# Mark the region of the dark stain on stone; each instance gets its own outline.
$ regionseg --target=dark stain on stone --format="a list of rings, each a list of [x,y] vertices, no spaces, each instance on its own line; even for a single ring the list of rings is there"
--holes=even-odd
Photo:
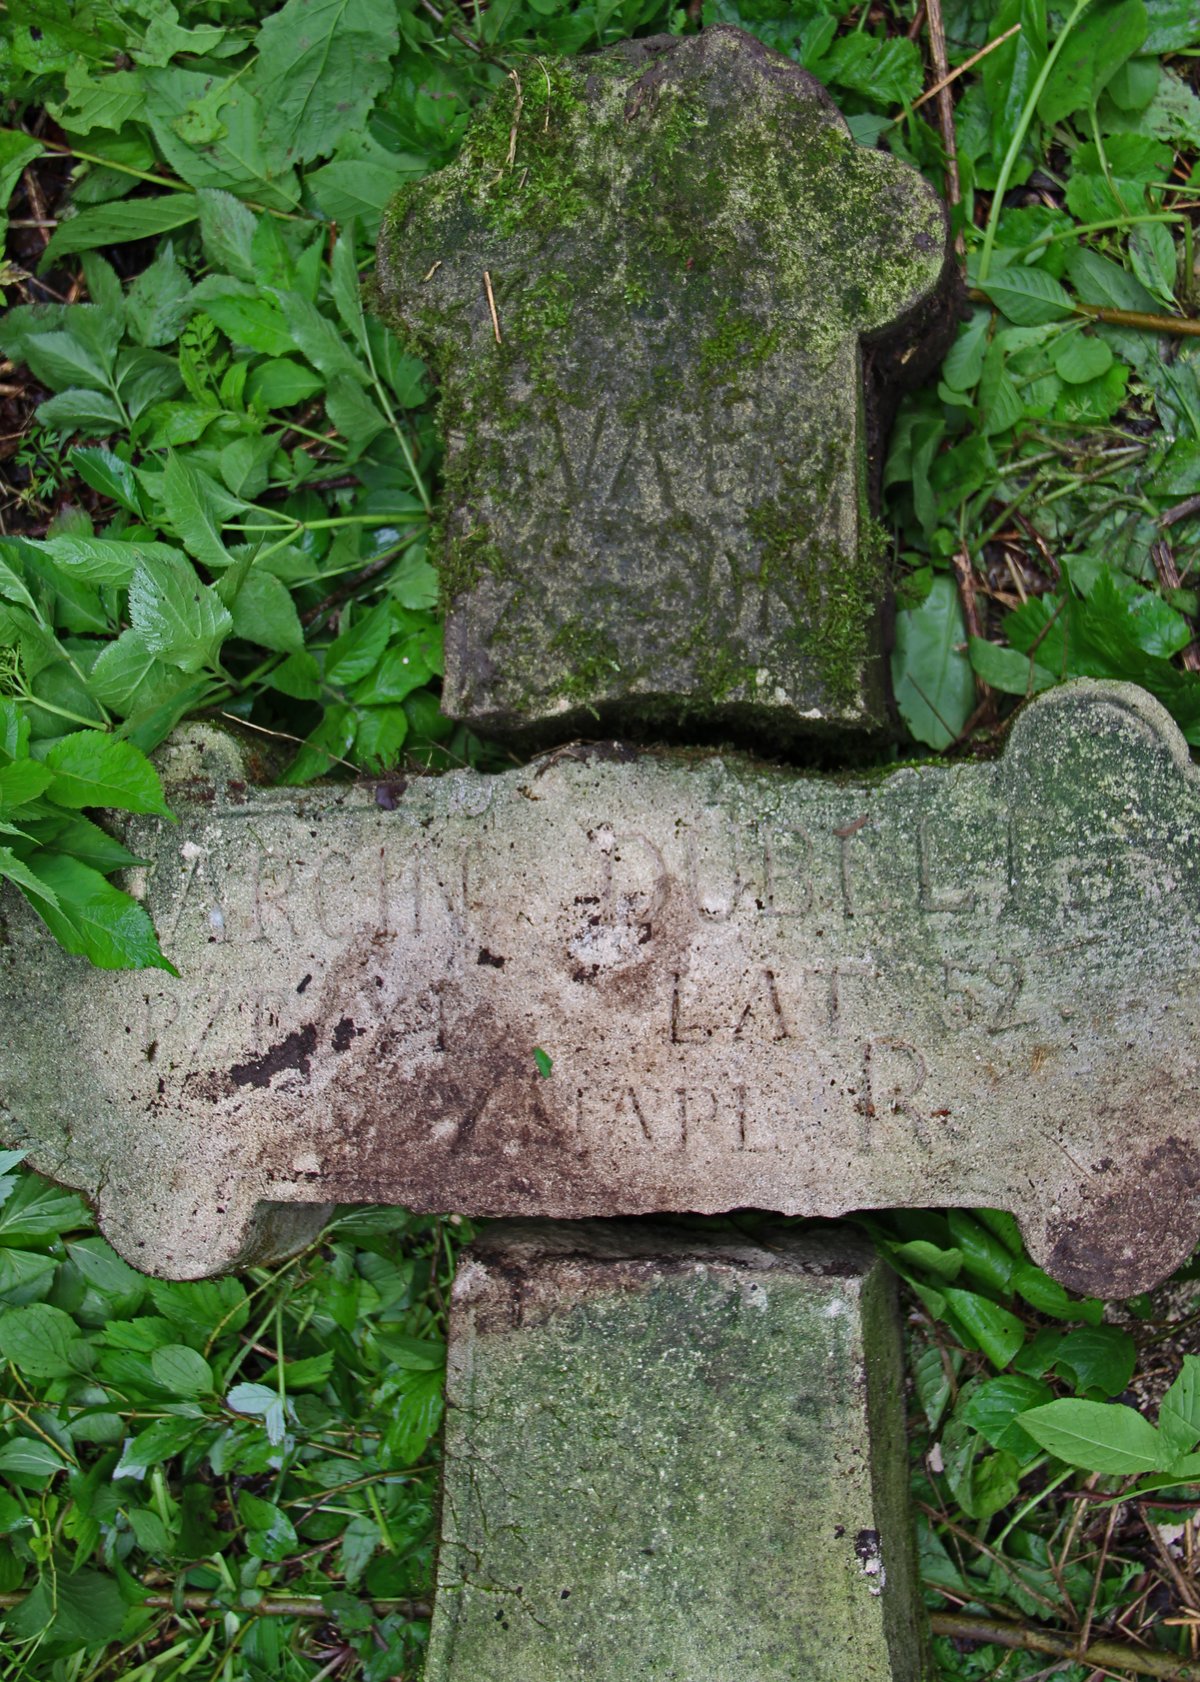
[[[476,964],[489,966],[499,969],[504,967],[506,961],[504,957],[495,955],[484,946],[479,952]]]
[[[407,782],[404,778],[391,782],[377,785],[375,789],[375,802],[383,810],[395,810],[407,787]]]
[[[244,1063],[232,1065],[229,1074],[234,1086],[268,1087],[273,1076],[285,1070],[294,1069],[303,1075],[308,1075],[311,1067],[311,1058],[317,1048],[317,1030],[313,1024],[307,1024],[302,1028],[292,1032],[262,1055]]]
[[[296,993],[302,995],[311,983],[313,978],[311,972],[304,976],[297,986]]]
[[[337,1053],[342,1053],[348,1050],[356,1037],[361,1036],[366,1030],[357,1027],[351,1018],[343,1016],[334,1028],[331,1038],[332,1047]]]
[[[1093,1193],[1088,1187],[1081,1209],[1049,1226],[1050,1252],[1045,1265],[1051,1275],[1072,1290],[1086,1296],[1125,1298],[1151,1288],[1188,1259],[1200,1235],[1200,1164],[1182,1140],[1173,1135],[1130,1164],[1119,1178],[1109,1173]]]

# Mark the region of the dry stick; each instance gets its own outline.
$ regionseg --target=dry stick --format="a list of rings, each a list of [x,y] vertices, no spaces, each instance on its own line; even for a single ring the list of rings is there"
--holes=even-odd
[[[1071,308],[1073,312],[1108,324],[1175,335],[1200,337],[1200,321],[1147,312],[1127,310],[1072,301]],[[991,303],[987,293],[972,287],[967,294],[973,302]]]
[[[1122,1643],[1099,1639],[1081,1651],[1077,1637],[1047,1629],[958,1614],[933,1613],[929,1619],[934,1634],[952,1638],[1002,1646],[1015,1650],[1045,1653],[1102,1669],[1114,1668],[1137,1675],[1159,1678],[1163,1682],[1200,1682],[1200,1667],[1167,1654],[1142,1651]]]
[[[961,191],[957,160],[953,99],[950,92],[945,32],[940,0],[926,0],[931,59],[938,84],[936,97],[938,118],[946,159],[946,196],[951,206],[961,203]],[[964,249],[961,232],[957,242],[961,254]]]
[[[265,1596],[252,1607],[227,1608],[214,1593],[187,1591],[177,1596],[165,1593],[148,1593],[141,1603],[150,1608],[165,1610],[184,1610],[202,1613],[214,1613],[224,1617],[227,1611],[243,1612],[253,1616],[287,1616],[323,1620],[330,1618],[328,1609],[321,1598],[301,1596]],[[379,1616],[397,1613],[410,1618],[429,1618],[432,1609],[428,1603],[411,1599],[381,1599],[369,1603]],[[26,1590],[0,1592],[0,1610],[18,1606],[26,1597]]]
[[[1092,1586],[1086,1614],[1079,1637],[1079,1645],[1086,1650],[1090,1640],[1100,1584],[1108,1556],[1113,1531],[1119,1509],[1116,1505],[1110,1509],[1099,1562],[1092,1571]]]
[[[496,345],[502,344],[502,339],[491,278],[488,270],[483,270],[483,278],[492,321]]]
[[[1182,589],[1182,579],[1177,567],[1171,547],[1165,539],[1161,538],[1151,545],[1150,555],[1162,586],[1168,589]],[[1194,641],[1182,651],[1181,662],[1185,669],[1193,672],[1200,671],[1200,651]]]
[[[1182,520],[1200,513],[1200,495],[1192,495],[1162,513],[1159,518],[1160,527],[1166,528]]]
[[[949,86],[957,79],[998,48],[1021,28],[1020,23],[1013,26],[946,75],[944,80],[937,82],[921,96],[897,118],[893,119],[893,123],[898,123],[932,99],[939,95],[943,88]]]

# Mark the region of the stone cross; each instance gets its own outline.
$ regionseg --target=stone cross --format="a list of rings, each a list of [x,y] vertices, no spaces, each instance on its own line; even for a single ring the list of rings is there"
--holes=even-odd
[[[573,748],[496,777],[464,772],[414,780],[378,803],[371,788],[253,789],[230,739],[203,728],[166,751],[162,768],[179,825],[131,821],[126,839],[148,866],[135,882],[182,977],[97,971],[53,947],[24,901],[6,899],[0,957],[0,1138],[96,1198],[106,1234],[131,1261],[185,1277],[229,1268],[303,1238],[331,1202],[384,1201],[424,1210],[566,1218],[745,1208],[828,1216],[864,1207],[983,1203],[1014,1211],[1035,1257],[1067,1285],[1106,1296],[1148,1288],[1180,1262],[1197,1240],[1200,791],[1183,738],[1158,703],[1131,687],[1084,682],[1047,693],[1022,712],[999,762],[836,781],[690,754]]]
[[[886,378],[926,339],[932,318],[952,332],[946,220],[939,200],[916,173],[886,154],[857,146],[827,95],[809,75],[740,31],[720,25],[690,39],[635,40],[574,61],[529,61],[469,129],[457,163],[400,193],[380,239],[380,306],[436,368],[447,448],[443,575],[447,617],[445,710],[486,732],[545,739],[587,724],[712,722],[773,742],[813,730],[878,729],[885,721],[880,610],[885,597],[883,543],[869,512]]]

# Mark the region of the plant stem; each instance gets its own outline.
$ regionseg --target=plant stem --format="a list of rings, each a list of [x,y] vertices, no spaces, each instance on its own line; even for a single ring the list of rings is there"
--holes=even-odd
[[[1076,4],[1065,22],[1034,83],[1001,166],[994,192],[980,258],[978,278],[982,283],[988,276],[1005,194],[1014,168],[1035,113],[1036,107],[1056,62],[1072,30],[1090,0],[1076,0]]]
[[[1180,336],[1200,337],[1200,320],[1089,304],[1073,300],[1070,306],[1073,312],[1107,324]],[[973,302],[990,302],[986,293],[977,288],[971,288],[967,294]]]
[[[1159,1678],[1164,1682],[1200,1682],[1200,1665],[1187,1663],[1170,1654],[1152,1652],[1114,1641],[1100,1640],[1080,1650],[1078,1637],[1067,1633],[994,1619],[956,1614],[934,1613],[929,1620],[934,1634],[1026,1651],[1044,1653],[1072,1660],[1082,1665]]]

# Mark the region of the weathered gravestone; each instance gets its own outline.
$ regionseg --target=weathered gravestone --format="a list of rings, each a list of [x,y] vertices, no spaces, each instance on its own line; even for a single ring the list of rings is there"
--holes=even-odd
[[[952,325],[946,217],[920,176],[888,155],[857,146],[824,90],[793,63],[736,29],[716,26],[693,38],[632,41],[574,61],[529,61],[469,128],[457,163],[400,194],[380,241],[380,301],[387,316],[434,362],[446,436],[446,710],[488,732],[541,737],[607,724],[712,720],[775,740],[814,730],[877,729],[885,722],[883,655],[884,546],[869,513],[884,407],[898,370],[917,375]]]
[[[426,1682],[621,1682],[649,1677],[694,1682],[916,1682],[927,1674],[908,1509],[900,1353],[887,1272],[862,1240],[828,1228],[815,1238],[768,1230],[753,1240],[709,1242],[648,1224],[595,1223],[494,1227],[460,1266],[453,1302],[441,1548]]]
[[[734,757],[573,749],[494,778],[463,771],[394,788],[249,789],[230,741],[210,731],[167,752],[164,766],[179,825],[132,821],[127,837],[149,864],[136,883],[182,976],[99,972],[55,949],[23,902],[6,897],[0,959],[0,1135],[52,1175],[89,1191],[111,1241],[139,1265],[175,1276],[219,1271],[311,1231],[328,1201],[382,1200],[419,1209],[562,1217],[754,1208],[824,1216],[874,1206],[983,1203],[1015,1211],[1035,1257],[1067,1284],[1106,1295],[1139,1290],[1165,1276],[1197,1240],[1200,799],[1186,744],[1160,705],[1130,686],[1084,682],[1047,693],[1024,710],[998,763],[906,769],[865,780],[808,778]],[[538,1074],[534,1047],[554,1059],[549,1079]]]

